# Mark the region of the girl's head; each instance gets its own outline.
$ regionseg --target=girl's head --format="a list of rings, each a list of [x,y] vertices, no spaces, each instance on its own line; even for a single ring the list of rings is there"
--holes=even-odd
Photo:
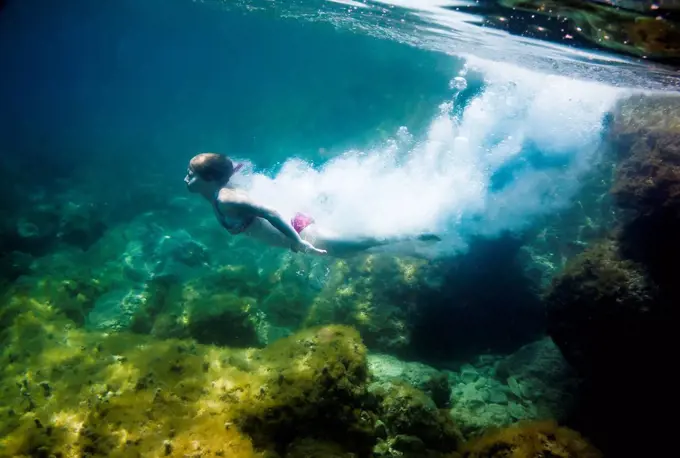
[[[185,181],[189,190],[193,192],[200,192],[209,188],[219,188],[226,184],[234,173],[236,169],[232,160],[225,155],[216,153],[200,153],[190,160]]]
[[[228,181],[234,171],[234,164],[232,160],[225,155],[216,153],[201,153],[191,158],[189,165],[189,169],[202,179],[206,181],[215,181],[223,183]]]

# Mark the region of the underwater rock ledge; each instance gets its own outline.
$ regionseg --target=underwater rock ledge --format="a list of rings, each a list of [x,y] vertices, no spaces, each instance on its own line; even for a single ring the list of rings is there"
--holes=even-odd
[[[110,334],[78,328],[51,305],[11,290],[4,298],[0,312],[0,340],[2,344],[0,390],[0,457],[119,457],[202,456],[255,457],[347,457],[460,457],[465,442],[450,414],[417,388],[404,383],[389,382],[371,387],[366,349],[356,329],[338,325],[309,328],[260,349],[232,349],[198,344],[190,340],[166,339],[123,333]],[[568,450],[559,457],[591,457],[563,442],[564,434],[547,433],[538,423],[528,423],[521,438],[509,433],[484,439],[504,444],[502,449],[523,451],[521,443],[548,439],[549,449]],[[470,457],[494,456],[498,447],[483,451],[468,447]],[[569,432],[570,443],[588,444],[577,433]]]
[[[261,349],[227,349],[174,339],[162,340],[126,333],[108,334],[77,329],[47,304],[14,294],[8,296],[0,315],[3,341],[0,420],[0,456],[270,456],[299,456],[301,448],[308,450],[312,441],[322,450],[334,448],[342,452],[337,456],[372,456],[373,448],[381,445],[385,457],[388,450],[411,447],[431,456],[444,456],[457,448],[462,439],[448,413],[431,407],[429,398],[414,388],[389,389],[376,393],[369,392],[366,349],[356,330],[341,325],[310,328]],[[311,456],[329,456],[314,452]]]
[[[671,434],[670,426],[662,422],[641,423],[630,419],[652,418],[674,390],[670,378],[651,375],[648,368],[662,368],[675,359],[675,339],[677,324],[677,305],[680,301],[680,283],[676,280],[680,267],[680,96],[636,95],[619,101],[610,114],[607,135],[607,152],[614,164],[611,191],[618,213],[618,225],[605,237],[568,262],[564,270],[554,278],[545,295],[550,335],[573,367],[585,378],[580,397],[579,410],[570,422],[591,436],[604,451],[612,456],[650,456],[655,453],[669,453],[668,444],[649,440]],[[631,393],[644,393],[644,402],[631,399]]]

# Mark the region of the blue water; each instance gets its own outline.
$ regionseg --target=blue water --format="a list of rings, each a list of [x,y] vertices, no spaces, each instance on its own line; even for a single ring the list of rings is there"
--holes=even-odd
[[[319,223],[345,235],[398,235],[423,231],[439,233],[446,241],[421,253],[432,257],[464,251],[472,237],[520,230],[569,205],[587,173],[598,163],[605,115],[616,99],[633,91],[673,91],[677,81],[668,69],[621,56],[558,46],[477,27],[478,18],[455,11],[455,2],[382,1],[365,3],[318,1],[278,2],[100,1],[71,0],[57,4],[36,0],[8,2],[0,14],[0,59],[5,70],[0,91],[0,144],[4,158],[20,171],[32,170],[35,184],[61,177],[63,186],[74,188],[84,177],[109,190],[106,204],[122,193],[149,211],[159,202],[137,197],[144,188],[164,189],[166,203],[187,197],[181,181],[189,158],[199,151],[223,152],[253,165],[237,180],[257,199],[288,215],[301,211],[313,214]],[[187,218],[188,201],[175,217]],[[104,197],[92,197],[99,206]]]
[[[304,210],[340,233],[386,235],[431,230],[445,235],[447,242],[436,251],[455,252],[466,248],[468,237],[524,228],[537,217],[565,207],[580,186],[580,179],[596,161],[604,114],[618,96],[632,90],[673,89],[671,76],[623,58],[558,47],[473,28],[474,18],[438,8],[438,2],[381,2],[357,5],[338,2],[282,2],[102,1],[71,0],[58,3],[30,0],[9,3],[0,15],[0,60],[5,68],[0,94],[0,144],[6,156],[50,165],[47,174],[68,174],[95,165],[111,186],[135,187],[152,177],[182,194],[182,177],[189,157],[200,151],[219,151],[251,162],[255,170],[241,182],[257,198],[287,213]],[[418,11],[393,7],[418,5]]]
[[[54,151],[80,159],[92,155],[117,158],[161,157],[181,174],[186,158],[196,151],[215,150],[255,159],[259,166],[268,167],[292,155],[315,160],[321,147],[332,154],[376,140],[377,129],[390,136],[400,125],[409,124],[414,129],[423,129],[448,91],[447,82],[461,62],[431,53],[334,29],[326,24],[304,24],[239,12],[223,12],[182,0],[169,2],[100,2],[74,1],[56,4],[42,1],[11,2],[1,17],[3,76],[2,95],[2,144],[18,152]]]
[[[604,233],[615,216],[607,202],[610,164],[600,176],[607,114],[617,100],[634,92],[679,92],[677,70],[642,59],[608,53],[600,47],[539,41],[482,26],[473,2],[452,0],[298,1],[83,0],[0,0],[0,169],[4,174],[0,257],[1,283],[14,281],[39,303],[45,297],[72,312],[87,329],[126,325],[127,312],[152,298],[184,314],[184,300],[155,290],[158,277],[180,285],[208,304],[217,290],[238,298],[253,316],[269,327],[261,346],[310,322],[359,324],[371,351],[400,351],[433,364],[468,363],[484,353],[510,353],[545,334],[545,310],[538,291],[571,257]],[[288,216],[300,211],[313,215],[318,223],[342,235],[384,236],[434,232],[443,239],[441,243],[393,248],[397,254],[418,254],[432,263],[384,257],[342,263],[273,250],[225,234],[206,203],[187,193],[183,180],[190,157],[204,151],[224,152],[247,165],[233,180],[254,198]],[[218,329],[200,343],[252,346]],[[144,333],[167,317],[152,309]]]

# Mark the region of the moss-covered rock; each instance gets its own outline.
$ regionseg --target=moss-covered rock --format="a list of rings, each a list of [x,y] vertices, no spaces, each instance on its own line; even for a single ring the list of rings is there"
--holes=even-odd
[[[668,335],[663,335],[664,320],[668,318],[668,306],[659,295],[657,286],[650,279],[643,265],[621,258],[616,242],[608,241],[595,246],[572,260],[561,274],[555,278],[545,297],[550,335],[561,350],[567,361],[583,375],[613,377],[632,364],[643,364]]]
[[[79,269],[75,266],[69,271],[41,277],[25,279],[15,290],[36,300],[48,303],[55,309],[60,311],[77,325],[82,326],[86,323],[88,315],[95,306],[97,300],[105,293],[107,286],[98,279],[91,276],[87,269]]]
[[[473,439],[463,446],[461,450],[463,458],[542,458],[546,457],[557,458],[601,458],[602,454],[584,438],[573,430],[558,426],[554,421],[544,421],[540,422],[522,422],[503,428],[489,431],[480,437]]]
[[[645,264],[655,281],[670,292],[680,297],[675,274],[680,256],[680,239],[676,236],[680,230],[680,96],[636,96],[621,101],[612,112],[608,135],[616,153],[618,162],[612,192],[618,205],[628,211],[626,217],[622,222],[620,237],[622,250],[627,257]]]
[[[365,347],[356,329],[337,325],[307,329],[261,349],[233,349],[198,344],[191,340],[165,339],[123,332],[109,333],[90,331],[74,325],[59,309],[13,290],[4,299],[0,308],[0,344],[0,456],[124,457],[131,456],[213,456],[278,458],[283,457],[370,457],[384,446],[382,456],[424,456],[441,458],[451,456],[459,441],[453,422],[425,394],[409,386],[395,387],[378,397],[369,390]]]
[[[226,428],[229,421],[229,403],[222,400],[220,387],[225,383],[238,384],[247,379],[247,374],[229,364],[229,360],[245,358],[231,351],[198,346],[189,342],[175,340],[159,341],[146,337],[122,333],[106,334],[82,331],[49,304],[14,293],[4,300],[0,320],[3,324],[0,384],[0,456],[61,456],[65,457],[98,456],[122,457],[133,456],[214,456],[255,457],[260,455],[254,451],[249,438],[235,428]]]
[[[221,290],[219,274],[178,284],[171,279],[161,278],[148,283],[145,290],[143,303],[136,311],[132,319],[131,328],[134,332],[153,335],[162,338],[191,338],[200,343],[246,348],[262,346],[257,331],[257,303],[254,298],[237,296],[227,288]]]
[[[680,98],[675,95],[646,94],[627,97],[619,101],[610,113],[606,136],[609,158],[614,163],[611,191],[616,206],[617,226],[610,237],[571,260],[562,273],[556,277],[546,296],[549,333],[567,360],[584,378],[571,420],[578,429],[588,434],[610,456],[651,456],[668,452],[667,446],[647,439],[671,434],[672,427],[656,422],[631,422],[630,418],[651,418],[665,401],[672,382],[664,377],[631,377],[631,372],[643,368],[665,367],[675,356],[673,337],[676,333],[675,309],[680,297],[680,284],[677,280],[680,255],[680,239],[677,235],[680,228]],[[621,403],[633,392],[648,393],[644,403]]]
[[[639,8],[648,8],[645,4],[631,2],[614,9],[610,4],[597,2],[568,2],[552,0],[502,0],[501,4],[506,7],[531,13],[566,18],[565,25],[560,25],[560,32],[582,37],[594,44],[608,49],[613,52],[622,53],[673,64],[680,55],[680,29],[674,20],[665,18],[665,13],[672,13],[673,3],[658,2],[655,6],[655,16],[648,16],[639,12]]]
[[[354,327],[359,330],[364,341],[371,350],[398,353],[406,351],[410,341],[411,323],[421,286],[426,274],[424,268],[426,264],[423,260],[411,259],[400,259],[384,255],[376,254],[356,259],[337,261],[330,266],[330,273],[324,289],[315,297],[304,324],[308,326],[331,323],[343,323]]]
[[[0,456],[201,456],[221,456],[240,457],[275,456],[296,440],[328,434],[351,453],[372,448],[374,414],[364,408],[366,370],[365,349],[355,330],[341,327],[320,328],[299,334],[261,351],[218,348],[175,339],[159,340],[146,336],[122,333],[108,334],[85,331],[75,326],[50,305],[13,293],[4,301],[0,321],[3,325],[0,389]],[[257,453],[252,441],[265,451]]]
[[[357,332],[353,329],[341,326],[329,326],[306,330],[273,343],[256,355],[255,360],[260,369],[246,391],[241,393],[242,401],[238,406],[235,420],[245,432],[252,436],[258,446],[265,448],[279,449],[299,438],[311,435],[325,440],[342,444],[346,448],[362,455],[369,452],[374,441],[373,425],[376,419],[367,395],[366,386],[367,377],[366,350]]]
[[[256,330],[256,301],[252,298],[237,296],[229,292],[215,291],[207,292],[195,289],[192,282],[185,286],[180,300],[183,305],[183,313],[179,323],[184,324],[189,336],[201,343],[239,347],[260,346]]]
[[[652,360],[661,362],[669,357],[665,342],[672,331],[672,310],[680,297],[680,289],[675,274],[680,266],[680,240],[677,236],[680,226],[680,97],[663,95],[636,95],[621,100],[611,111],[607,131],[607,138],[616,163],[611,191],[618,206],[624,210],[617,230],[610,239],[592,247],[570,262],[549,288],[546,295],[550,335],[560,348],[568,361],[583,374],[613,381],[622,369],[637,364],[651,364]]]
[[[408,383],[401,381],[376,383],[370,387],[380,401],[379,413],[381,421],[384,422],[387,436],[386,440],[387,448],[401,452],[408,456],[422,456],[426,453],[445,453],[455,451],[461,442],[462,437],[448,411],[444,409],[439,409],[432,399]]]
[[[275,456],[286,451],[288,444],[310,437],[329,437],[321,450],[337,448],[366,457],[372,447],[375,418],[367,401],[365,348],[355,330],[337,326],[310,330],[283,340],[261,351],[219,349],[174,339],[160,341],[150,337],[124,333],[106,334],[85,331],[71,324],[56,308],[13,293],[3,305],[0,321],[4,325],[0,385],[0,456],[7,456],[162,456]],[[310,447],[297,443],[289,451],[293,456]],[[257,453],[252,442],[265,451]]]
[[[344,451],[341,446],[335,443],[322,441],[311,439],[302,439],[296,441],[288,446],[285,454],[285,458],[355,458],[358,456],[354,453]]]

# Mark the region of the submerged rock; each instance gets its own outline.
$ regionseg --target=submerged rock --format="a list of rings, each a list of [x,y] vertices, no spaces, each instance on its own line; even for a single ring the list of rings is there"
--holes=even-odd
[[[465,435],[475,435],[488,428],[508,426],[518,420],[534,420],[550,418],[565,422],[572,408],[574,395],[579,382],[574,373],[550,338],[542,338],[521,348],[512,354],[503,356],[481,355],[474,364],[465,364],[449,376],[452,382],[452,415]]]
[[[439,409],[432,399],[406,382],[400,381],[375,383],[368,388],[376,395],[380,402],[379,415],[386,426],[388,437],[385,444],[379,444],[378,450],[395,450],[408,457],[424,456],[432,451],[447,452],[456,450],[461,442],[462,437],[448,411],[444,409]],[[377,456],[387,456],[383,453]]]
[[[669,452],[665,445],[652,443],[647,439],[672,434],[671,427],[655,422],[632,423],[629,418],[652,418],[658,406],[665,402],[665,394],[673,389],[671,380],[663,377],[630,377],[632,369],[644,367],[664,367],[675,357],[673,339],[677,320],[675,310],[680,298],[680,284],[677,280],[680,255],[680,239],[677,235],[680,228],[680,96],[657,95],[636,95],[620,100],[610,114],[606,136],[614,162],[611,192],[619,209],[617,226],[610,235],[568,263],[563,272],[557,276],[545,295],[550,334],[568,361],[584,378],[574,419],[580,430],[593,437],[606,453],[614,456],[633,455],[648,456]],[[646,392],[645,402],[621,403],[633,392]]]
[[[15,291],[5,297],[0,308],[0,363],[4,369],[0,381],[0,456],[227,456],[235,458],[368,457],[384,442],[411,453],[384,455],[442,458],[453,456],[457,438],[453,423],[427,396],[407,385],[377,396],[370,391],[365,347],[357,331],[340,325],[307,329],[262,349],[234,350],[175,339],[162,340],[136,334],[92,332],[73,326],[57,309]]]
[[[134,332],[153,335],[160,338],[194,338],[198,343],[230,346],[242,348],[263,346],[258,333],[258,326],[256,300],[250,297],[243,297],[225,290],[220,284],[221,276],[212,274],[179,284],[167,278],[161,278],[148,283],[144,295],[144,300],[132,315],[129,328]]]
[[[24,275],[31,274],[33,259],[29,254],[17,251],[11,251],[0,255],[0,285],[6,283],[12,282]]]
[[[544,457],[559,458],[602,458],[602,453],[578,433],[565,427],[560,427],[555,421],[545,421],[541,422],[523,422],[507,427],[488,432],[464,445],[461,451],[464,458],[538,458]]]
[[[511,392],[516,398],[526,402],[530,402],[536,413],[522,419],[551,418],[561,421],[565,420],[573,407],[573,402],[581,381],[572,367],[567,363],[560,350],[548,336],[521,348],[516,352],[502,359],[496,366],[496,379],[505,380]]]
[[[675,2],[644,2],[635,0],[611,2],[594,2],[578,3],[549,0],[501,0],[500,3],[506,8],[530,13],[532,18],[537,14],[548,15],[552,18],[565,18],[567,25],[560,25],[559,31],[553,30],[561,36],[578,36],[589,41],[595,46],[607,48],[610,52],[622,53],[673,65],[680,56],[680,29],[677,22],[672,18],[673,12],[677,7]],[[651,7],[656,15],[650,16],[643,13]],[[550,20],[540,22],[546,25],[546,33],[551,27]]]
[[[135,313],[143,306],[146,299],[143,291],[139,291],[123,289],[110,291],[100,296],[95,302],[93,307],[89,312],[86,318],[85,326],[94,329],[118,331],[128,329]]]
[[[616,242],[608,241],[594,247],[572,261],[561,275],[557,277],[546,295],[550,335],[571,365],[583,376],[611,378],[633,364],[643,364],[655,347],[663,345],[667,335],[661,332],[665,325],[660,319],[667,306],[660,298],[656,284],[650,280],[645,268],[639,264],[621,257]]]
[[[234,420],[241,430],[250,435],[260,448],[278,449],[283,444],[290,444],[302,435],[337,443],[350,450],[365,454],[372,447],[376,417],[367,400],[367,381],[368,373],[365,356],[366,350],[358,334],[352,329],[339,326],[332,326],[309,330],[278,341],[253,356],[253,367],[267,368],[256,375],[245,391],[232,391],[233,395],[242,400],[235,406]]]
[[[306,325],[333,323],[342,323],[357,327],[370,350],[398,354],[408,351],[411,340],[411,331],[415,310],[414,304],[419,303],[419,291],[428,274],[426,262],[418,259],[398,258],[381,254],[372,254],[364,257],[334,262],[329,266],[329,273],[326,283],[313,300],[306,319]]]
[[[378,382],[398,380],[402,380],[420,389],[425,389],[430,379],[439,374],[438,370],[432,367],[422,363],[404,361],[394,356],[380,353],[372,353],[368,355],[368,363],[371,375]]]
[[[326,442],[313,439],[303,439],[301,440],[297,440],[288,446],[285,454],[285,458],[355,458],[358,456],[353,453],[344,451],[340,445],[330,442]]]
[[[71,200],[71,192],[35,193],[28,198],[32,200],[31,205],[26,206],[7,216],[0,226],[0,230],[3,234],[3,240],[0,244],[0,252],[4,251],[4,246],[36,256],[41,256],[65,246],[75,247],[80,250],[86,251],[102,237],[108,228],[105,218],[105,214],[87,198],[81,195],[77,198],[78,204]]]
[[[619,235],[620,245],[624,256],[644,264],[656,282],[665,289],[680,297],[680,289],[677,285],[675,272],[680,258],[680,241],[677,235],[680,230],[680,97],[666,96],[637,96],[624,100],[613,110],[608,135],[618,160],[615,172],[615,180],[612,189],[617,205],[626,210]]]

